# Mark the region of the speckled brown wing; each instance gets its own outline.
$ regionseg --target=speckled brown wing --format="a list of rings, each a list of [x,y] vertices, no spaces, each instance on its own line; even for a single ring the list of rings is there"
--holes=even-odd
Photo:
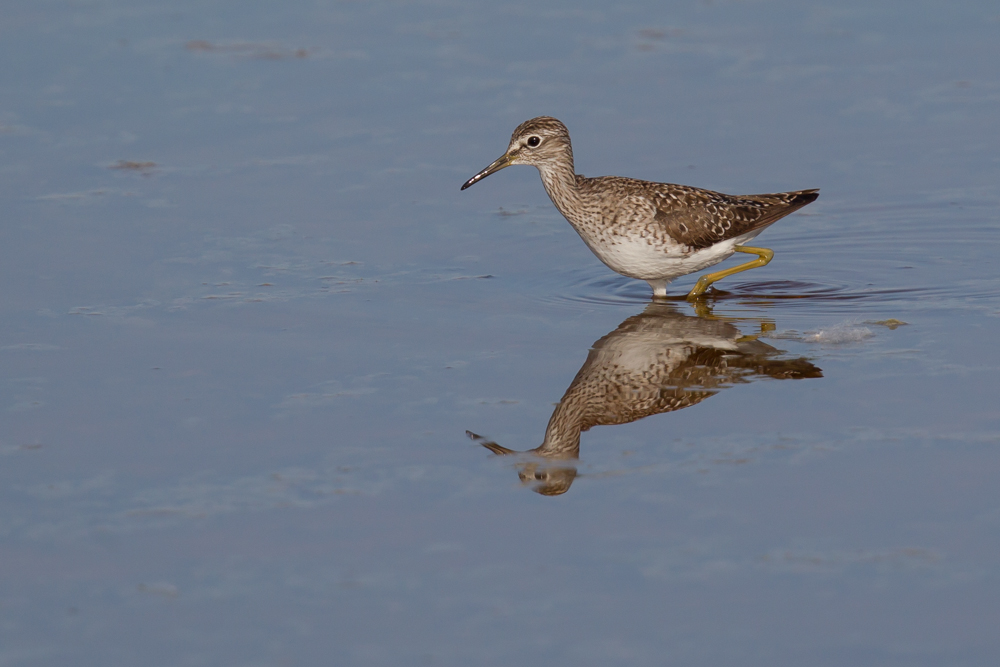
[[[588,431],[592,426],[624,424],[652,415],[684,409],[699,403],[717,393],[720,389],[742,381],[743,370],[729,371],[729,352],[709,348],[694,349],[677,368],[666,364],[648,368],[641,372],[634,368],[609,364],[599,356],[599,341],[560,402],[560,418],[572,422],[580,431]],[[627,321],[614,333],[620,333],[631,323]]]
[[[707,248],[719,242],[763,228],[815,200],[818,196],[818,189],[784,193],[736,196],[683,186],[650,183],[647,192],[656,207],[655,221],[675,240],[694,249]]]
[[[630,395],[615,402],[610,395],[605,403],[597,404],[591,402],[578,420],[579,430],[585,432],[594,426],[605,425],[614,425],[630,423],[652,415],[675,411],[691,407],[716,394],[719,390],[701,390],[673,387],[654,387],[644,395]]]

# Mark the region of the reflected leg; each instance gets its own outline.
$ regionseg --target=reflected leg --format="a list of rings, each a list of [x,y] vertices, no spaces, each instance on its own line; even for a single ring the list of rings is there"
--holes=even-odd
[[[698,281],[687,297],[690,301],[696,299],[702,295],[708,287],[718,280],[743,271],[766,265],[773,258],[773,251],[769,249],[744,246],[735,246],[734,251],[758,255],[758,259],[746,263],[732,268],[702,276]]]

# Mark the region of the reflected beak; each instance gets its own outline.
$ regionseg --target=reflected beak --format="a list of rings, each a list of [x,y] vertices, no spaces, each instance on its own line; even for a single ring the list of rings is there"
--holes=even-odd
[[[492,163],[487,167],[475,175],[462,185],[461,190],[464,190],[479,181],[493,173],[511,165],[512,156],[505,154]]]

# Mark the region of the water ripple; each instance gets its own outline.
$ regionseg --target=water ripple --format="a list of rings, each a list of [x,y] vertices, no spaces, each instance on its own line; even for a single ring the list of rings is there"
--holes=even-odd
[[[943,306],[947,301],[991,296],[993,289],[975,289],[975,285],[953,284],[877,287],[867,284],[827,281],[785,280],[750,280],[745,281],[728,281],[706,294],[704,302],[710,305],[719,302],[727,302],[756,307],[763,307],[820,304],[839,304],[848,309],[855,305],[879,304],[918,300],[931,300]],[[542,301],[559,304],[614,306],[645,304],[652,299],[650,289],[644,282],[615,275],[595,276],[591,273],[581,271],[570,277],[557,292],[537,296]],[[664,298],[669,301],[685,302],[688,286],[678,286],[675,293]]]

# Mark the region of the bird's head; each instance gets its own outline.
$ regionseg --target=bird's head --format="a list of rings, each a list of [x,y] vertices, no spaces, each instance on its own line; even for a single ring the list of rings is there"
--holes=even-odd
[[[541,168],[549,164],[565,162],[568,153],[570,165],[572,162],[572,150],[568,130],[562,122],[552,117],[542,116],[526,121],[517,127],[513,133],[506,153],[467,181],[460,189],[464,190],[487,176],[508,166],[519,164],[532,165]]]

